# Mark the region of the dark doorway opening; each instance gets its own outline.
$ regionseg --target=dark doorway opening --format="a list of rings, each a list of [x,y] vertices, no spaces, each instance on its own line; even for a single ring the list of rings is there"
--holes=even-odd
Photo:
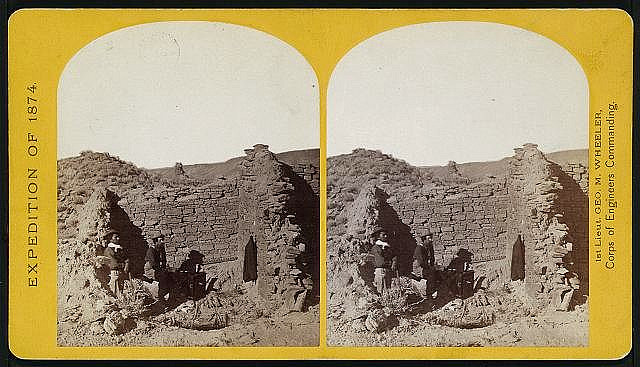
[[[243,275],[243,281],[246,282],[252,281],[256,281],[258,277],[257,264],[257,245],[252,235],[249,239],[245,247],[244,252]]]
[[[525,249],[524,244],[522,240],[522,236],[518,235],[512,249],[511,270],[511,280],[524,280],[525,276]]]

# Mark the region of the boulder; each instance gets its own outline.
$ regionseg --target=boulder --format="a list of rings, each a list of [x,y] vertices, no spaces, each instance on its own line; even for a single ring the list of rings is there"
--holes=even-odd
[[[386,308],[381,309],[374,309],[368,314],[364,324],[368,331],[379,333],[383,331],[387,330],[393,327],[397,324],[397,320],[394,315],[391,314],[390,309]]]
[[[123,333],[125,330],[125,319],[119,311],[114,311],[109,314],[106,317],[103,324],[103,327],[105,331],[112,335],[117,335]]]

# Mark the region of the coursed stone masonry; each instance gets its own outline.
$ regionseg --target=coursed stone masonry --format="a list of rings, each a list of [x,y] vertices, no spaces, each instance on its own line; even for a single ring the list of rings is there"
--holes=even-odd
[[[396,246],[407,257],[411,256],[418,237],[428,231],[433,233],[436,262],[446,267],[460,248],[465,248],[472,252],[476,270],[476,278],[498,286],[509,280],[513,244],[519,234],[525,245],[525,287],[528,300],[544,305],[549,303],[553,286],[551,277],[559,263],[578,274],[582,281],[588,281],[588,203],[587,199],[588,172],[586,167],[578,163],[570,163],[560,166],[548,160],[535,144],[524,144],[508,161],[506,174],[496,177],[487,177],[482,181],[448,180],[449,184],[417,187],[401,187],[388,192],[378,187],[364,187],[351,206],[347,228],[351,228],[350,236],[366,242],[368,234],[357,230],[379,224],[389,229]],[[450,163],[448,169],[455,171],[455,165]],[[449,176],[458,177],[457,172],[451,172]]]
[[[245,156],[239,161],[241,174],[238,178],[217,179],[213,182],[172,186],[156,185],[153,189],[122,193],[117,205],[123,210],[122,221],[133,226],[133,232],[139,232],[138,238],[149,239],[158,234],[164,234],[168,265],[176,267],[185,260],[190,250],[197,250],[205,255],[204,265],[224,263],[237,284],[241,282],[245,246],[251,235],[256,240],[258,252],[258,290],[263,297],[284,301],[285,293],[310,291],[319,289],[318,283],[319,235],[319,179],[318,168],[312,164],[297,164],[292,167],[278,160],[275,154],[269,151],[267,145],[258,144],[251,149],[245,149]]]

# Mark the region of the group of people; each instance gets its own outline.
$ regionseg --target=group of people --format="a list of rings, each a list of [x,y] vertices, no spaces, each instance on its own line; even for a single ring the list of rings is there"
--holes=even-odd
[[[109,287],[114,296],[121,297],[125,280],[132,281],[131,266],[131,259],[126,248],[122,246],[120,233],[112,229],[105,235],[106,245],[96,254],[105,257],[103,262],[109,269]],[[157,299],[163,301],[170,294],[173,282],[170,274],[172,270],[168,268],[164,243],[164,235],[159,234],[152,237],[145,254],[142,280],[149,284],[157,285]],[[199,251],[191,250],[187,258],[176,271],[182,273],[193,274],[201,272],[204,256]]]
[[[435,256],[433,244],[433,234],[428,230],[417,239],[417,244],[414,250],[412,260],[412,270],[410,275],[412,279],[425,285],[423,293],[436,297],[439,283],[445,280],[451,283],[451,287],[458,296],[462,295],[461,289],[464,275],[470,271],[471,267],[472,254],[467,249],[460,249],[445,271],[453,275],[444,279],[435,261]],[[369,248],[364,249],[371,255],[374,268],[374,286],[380,295],[384,294],[391,286],[392,278],[399,276],[398,259],[399,251],[389,243],[389,232],[381,227],[375,227],[370,236]]]
[[[432,233],[428,231],[416,239],[417,244],[413,252],[411,274],[406,274],[413,280],[416,287],[423,296],[431,296],[435,299],[438,295],[438,290],[447,290],[453,297],[466,298],[474,293],[474,274],[471,266],[473,253],[461,247],[446,268],[436,265]],[[379,295],[384,295],[391,287],[392,279],[399,276],[398,263],[399,251],[390,244],[388,230],[378,226],[373,229],[368,243],[363,244],[359,250],[363,253],[367,253],[374,267],[374,286]],[[566,311],[570,309],[574,293],[580,286],[580,282],[576,274],[566,269],[562,259],[558,259],[557,268],[552,277],[553,288],[552,299],[552,305],[559,311]],[[517,241],[521,241],[519,236]]]

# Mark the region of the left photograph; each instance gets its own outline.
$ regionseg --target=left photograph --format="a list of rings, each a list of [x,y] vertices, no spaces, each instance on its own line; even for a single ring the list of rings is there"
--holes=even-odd
[[[319,95],[316,75],[303,56],[286,42],[258,30],[226,23],[182,21],[141,24],[106,34],[81,48],[67,64],[58,84],[57,239],[58,299],[57,342],[61,346],[319,346],[320,242]]]

